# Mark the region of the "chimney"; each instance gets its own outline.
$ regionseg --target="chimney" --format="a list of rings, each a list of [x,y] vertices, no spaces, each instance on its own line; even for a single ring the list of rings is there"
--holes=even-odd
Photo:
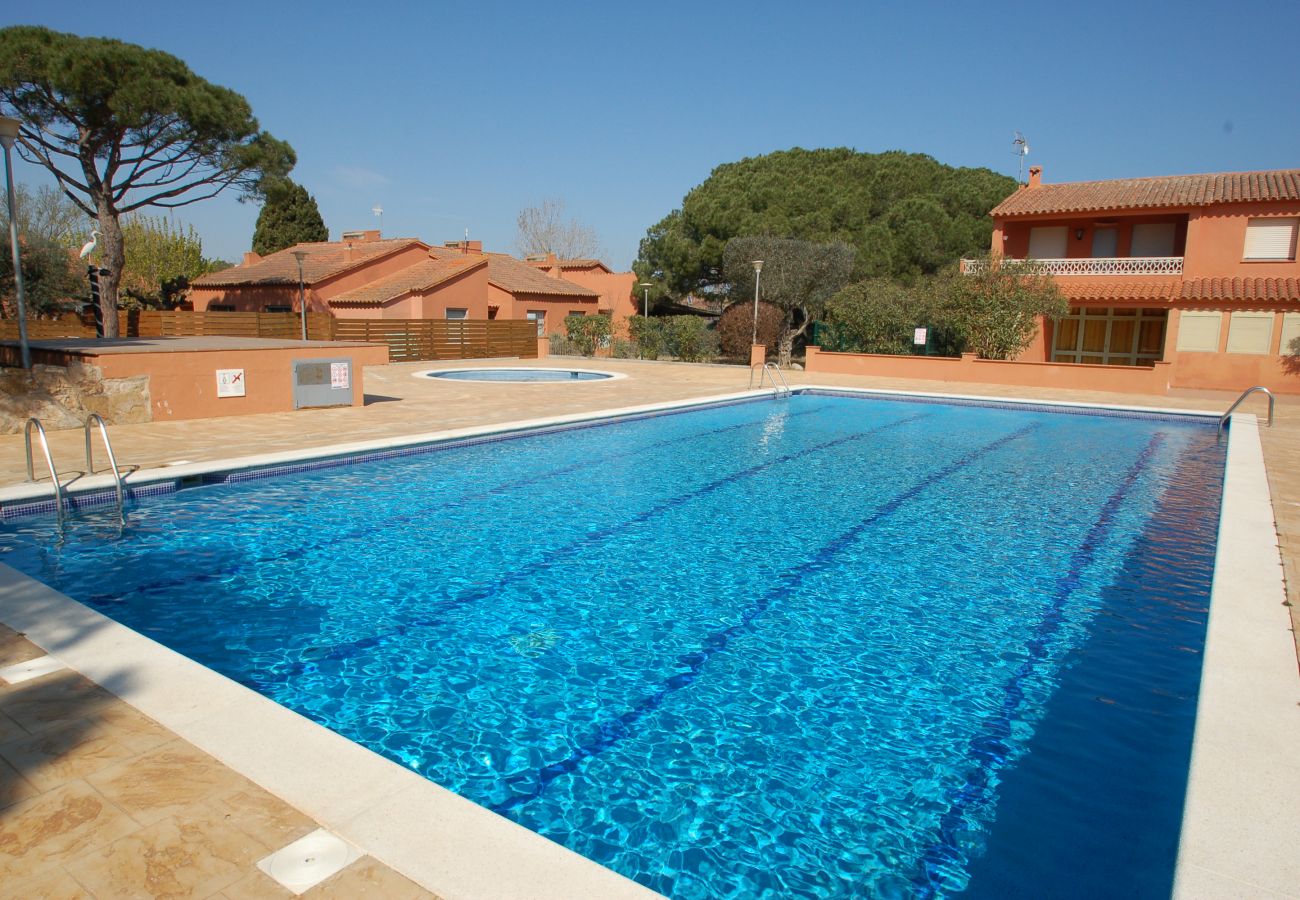
[[[356,260],[357,256],[353,243],[350,240],[346,242],[343,254],[343,258],[344,262],[352,262]]]
[[[1041,186],[1042,166],[1031,166],[1029,169],[1029,187],[1032,188]]]
[[[243,256],[242,266],[249,266],[262,260],[261,254],[251,251],[246,251]]]

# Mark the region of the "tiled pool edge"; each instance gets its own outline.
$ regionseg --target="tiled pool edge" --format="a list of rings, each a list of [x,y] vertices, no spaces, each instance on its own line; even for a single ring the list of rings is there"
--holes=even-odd
[[[122,625],[0,563],[0,620],[75,670],[385,864],[443,898],[517,897],[566,899],[571,897],[648,898],[660,896],[572,851],[479,806]]]
[[[408,877],[449,898],[459,896],[617,896],[599,878],[612,879],[629,896],[649,896],[649,892],[585,859],[556,882],[555,854],[576,855],[481,808],[191,662],[6,567],[0,566],[0,618],[119,696]],[[1221,527],[1200,708],[1178,866],[1176,894],[1183,897],[1236,896],[1245,884],[1282,892],[1297,881],[1294,867],[1271,852],[1277,832],[1297,831],[1281,806],[1296,793],[1300,772],[1276,772],[1296,738],[1296,677],[1267,481],[1254,416],[1234,416]],[[155,470],[166,477],[235,470],[488,435],[506,436],[525,430],[770,397],[770,391],[737,393],[456,430]],[[809,384],[796,390],[851,395],[979,402],[1009,408],[1098,409],[1095,404],[844,388]],[[1157,408],[1106,406],[1110,410],[1203,419],[1216,413]],[[159,681],[119,691],[113,679],[123,669],[152,673]],[[519,841],[541,855],[541,863],[524,854],[526,873],[500,868]],[[1270,660],[1268,674],[1217,671],[1237,660]],[[14,590],[37,598],[38,614],[9,611]],[[173,684],[188,665],[208,674],[183,691]],[[1290,668],[1281,675],[1273,662],[1278,656],[1270,642],[1283,649]],[[470,893],[449,888],[449,879],[467,877]],[[1266,709],[1241,700],[1252,693],[1267,697]],[[267,741],[278,734],[286,738],[277,756]],[[1232,812],[1230,833],[1219,804],[1226,802]],[[462,827],[466,815],[479,825],[478,832]],[[599,890],[588,892],[589,882],[571,878],[596,878]],[[522,831],[532,840],[504,835],[511,829]],[[1273,682],[1274,691],[1260,690],[1261,678]],[[1226,630],[1230,652],[1219,649]],[[1254,753],[1240,752],[1247,741]]]
[[[1300,898],[1300,860],[1283,836],[1300,834],[1300,768],[1293,755],[1300,742],[1300,691],[1273,510],[1257,424],[1234,416],[1228,454],[1202,676],[1174,890],[1176,898],[1240,897],[1265,891]]]

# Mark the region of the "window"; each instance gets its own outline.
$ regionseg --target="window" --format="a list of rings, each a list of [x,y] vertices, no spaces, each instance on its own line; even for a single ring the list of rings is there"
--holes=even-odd
[[[1266,354],[1270,351],[1273,325],[1275,316],[1270,312],[1232,312],[1230,318],[1230,324],[1226,350],[1230,353],[1253,354]]]
[[[538,338],[545,336],[545,328],[546,310],[528,310],[526,314],[527,318],[536,322]]]
[[[1154,223],[1133,225],[1130,253],[1130,257],[1166,257],[1174,255],[1175,237],[1176,227],[1174,223]]]
[[[1053,342],[1052,361],[1090,364],[1150,366],[1163,358],[1167,310],[1160,309],[1092,308],[1074,308],[1056,324]]]
[[[1114,227],[1097,227],[1093,233],[1091,252],[1092,258],[1113,258],[1117,256],[1118,250],[1118,229]]]
[[[1281,354],[1300,355],[1300,344],[1292,345],[1300,340],[1300,313],[1284,313],[1280,349]]]
[[[467,319],[467,309],[463,308],[446,308],[445,317],[448,320],[463,320]]]
[[[1067,254],[1068,226],[1054,226],[1030,228],[1030,235],[1028,253],[1028,259],[1056,259],[1065,258]]]
[[[1277,260],[1288,261],[1295,260],[1297,223],[1297,217],[1288,218],[1253,218],[1248,221],[1243,259],[1250,260]]]
[[[207,311],[212,312],[231,312],[235,311],[235,306],[232,304],[226,304],[210,303],[207,308]]]
[[[263,311],[269,313],[289,313],[293,311],[291,305],[278,305],[268,304],[263,307]]]
[[[1177,345],[1177,351],[1218,352],[1222,315],[1218,312],[1194,311],[1182,311],[1179,317],[1179,331]]]

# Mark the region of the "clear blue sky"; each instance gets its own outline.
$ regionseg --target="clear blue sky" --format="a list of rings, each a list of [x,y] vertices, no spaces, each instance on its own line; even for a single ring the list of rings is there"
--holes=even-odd
[[[1023,131],[1048,182],[1300,166],[1300,110],[1295,63],[1300,1],[1282,0],[1093,3],[813,2],[508,3],[456,2],[181,3],[132,2],[7,4],[9,21],[125,40],[174,53],[205,78],[246,95],[265,130],[292,143],[300,160],[293,176],[315,195],[331,232],[377,226],[371,207],[382,205],[384,233],[441,242],[461,237],[465,228],[490,249],[513,249],[517,211],[551,196],[565,201],[569,214],[597,230],[611,266],[628,267],[644,234],[719,164],[794,146],[919,151],[955,166],[985,166],[1014,175],[1013,131]],[[250,244],[257,208],[225,196],[176,211],[200,231],[206,255],[235,260]],[[19,161],[16,174],[30,184],[44,183],[43,173]]]

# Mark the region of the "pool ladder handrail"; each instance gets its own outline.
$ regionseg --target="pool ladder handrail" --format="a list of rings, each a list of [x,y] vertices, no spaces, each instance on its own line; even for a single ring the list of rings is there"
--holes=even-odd
[[[764,379],[770,380],[773,388],[775,397],[792,396],[792,391],[778,366],[770,362],[751,364],[748,389],[754,389],[754,373],[756,369],[760,370],[758,388],[762,389]]]
[[[39,436],[42,451],[52,478],[55,496],[57,525],[61,533],[63,525],[63,498],[59,476],[50,451],[47,436],[42,424],[37,417],[29,417],[24,428],[24,433],[26,452],[26,464],[27,482],[36,482],[34,475],[32,440],[32,429],[34,425]]]
[[[97,413],[90,413],[84,422],[85,443],[86,475],[95,475],[91,429],[92,423],[98,424],[113,475],[117,501],[117,508],[119,520],[125,522],[123,481],[107,431],[105,419]]]
[[[1261,392],[1268,396],[1268,409],[1267,426],[1272,427],[1274,422],[1275,398],[1271,391],[1267,387],[1257,385],[1246,389],[1219,419],[1217,433],[1221,434],[1231,415],[1246,399],[1255,393]]]

